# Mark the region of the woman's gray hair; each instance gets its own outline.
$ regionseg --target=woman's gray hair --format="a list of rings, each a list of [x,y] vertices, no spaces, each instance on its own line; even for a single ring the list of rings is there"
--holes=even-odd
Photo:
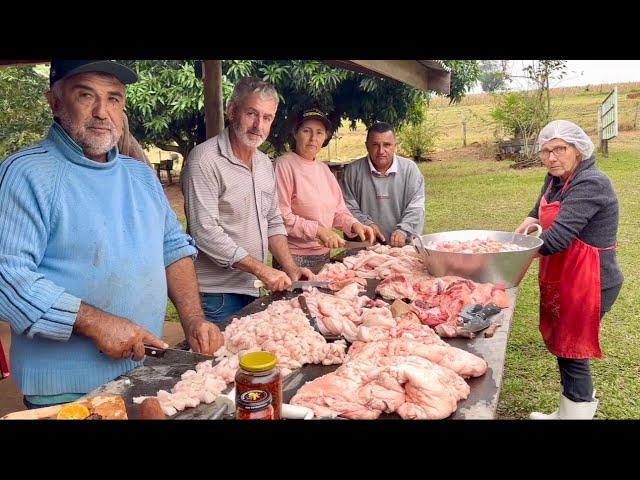
[[[273,100],[278,106],[279,100],[279,96],[274,86],[267,82],[256,77],[243,77],[235,86],[229,102],[229,104],[241,105],[246,97],[253,93],[258,94],[262,100]]]
[[[564,120],[555,120],[546,125],[541,131],[536,142],[539,151],[544,144],[554,139],[560,139],[574,146],[582,156],[582,159],[588,159],[593,153],[595,148],[591,140],[581,127],[571,122]]]

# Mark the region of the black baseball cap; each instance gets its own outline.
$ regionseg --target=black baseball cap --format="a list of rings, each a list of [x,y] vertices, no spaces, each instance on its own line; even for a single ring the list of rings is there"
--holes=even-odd
[[[111,60],[52,60],[50,71],[50,87],[57,81],[75,74],[90,72],[101,72],[110,74],[116,77],[124,84],[128,84],[135,83],[138,79],[137,74],[127,67]]]
[[[302,111],[298,115],[295,126],[294,130],[297,131],[300,126],[304,121],[311,120],[316,120],[321,122],[325,127],[329,136],[332,132],[333,128],[331,122],[323,112],[316,108],[311,108]]]

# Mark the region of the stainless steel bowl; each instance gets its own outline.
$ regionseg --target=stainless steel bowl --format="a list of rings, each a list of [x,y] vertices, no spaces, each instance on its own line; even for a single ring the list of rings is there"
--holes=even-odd
[[[413,238],[413,243],[424,259],[430,274],[437,277],[449,275],[459,276],[481,283],[503,284],[507,288],[517,286],[521,281],[542,244],[542,240],[533,235],[518,234],[511,232],[480,230],[461,230],[424,235]],[[453,240],[468,241],[474,239],[491,239],[506,243],[513,243],[526,249],[521,251],[492,253],[455,253],[439,251],[424,247],[429,242],[449,241]],[[537,232],[538,236],[541,231],[541,226]]]

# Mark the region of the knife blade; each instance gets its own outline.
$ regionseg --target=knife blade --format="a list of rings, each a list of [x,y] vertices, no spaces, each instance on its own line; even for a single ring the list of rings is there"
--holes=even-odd
[[[293,281],[291,285],[287,290],[290,291],[312,287],[318,287],[320,288],[328,286],[330,282],[326,281],[318,281],[315,280],[311,281]],[[259,280],[254,280],[254,287],[257,288],[265,287],[264,283]]]
[[[363,242],[365,241],[360,242],[356,241],[347,241],[343,247],[342,248],[348,249],[365,248],[370,247],[374,245],[369,242]]]
[[[176,354],[188,358],[192,361],[212,360],[215,357],[203,354],[185,350],[171,348],[167,348],[163,349],[148,344],[144,344],[145,351],[145,355],[154,358],[163,358],[167,353]]]

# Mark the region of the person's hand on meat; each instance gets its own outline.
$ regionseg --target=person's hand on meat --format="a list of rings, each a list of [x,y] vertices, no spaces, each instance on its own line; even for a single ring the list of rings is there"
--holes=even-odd
[[[269,291],[281,291],[286,289],[291,286],[292,280],[287,273],[273,268],[266,265],[263,265],[256,276],[264,283],[264,288]]]
[[[292,281],[307,280],[314,280],[315,276],[312,271],[307,268],[299,267],[295,265],[289,269],[284,270],[288,274]]]
[[[406,233],[399,229],[397,229],[391,234],[389,244],[393,247],[401,247],[405,246],[407,236]]]
[[[375,235],[375,236],[380,243],[384,243],[386,240],[385,236],[384,236],[379,227],[375,224],[369,224],[368,226],[372,229]]]
[[[224,343],[224,338],[217,325],[204,319],[189,322],[184,329],[186,338],[190,346],[194,352],[206,355],[213,355]]]
[[[355,223],[352,228],[353,232],[359,237],[362,242],[367,241],[371,243],[371,244],[375,243],[376,239],[376,234],[374,230],[371,226],[363,225],[359,223]]]
[[[319,225],[317,232],[317,237],[320,242],[324,247],[333,249],[334,248],[339,248],[345,245],[345,240],[343,239],[329,228],[323,227]]]

